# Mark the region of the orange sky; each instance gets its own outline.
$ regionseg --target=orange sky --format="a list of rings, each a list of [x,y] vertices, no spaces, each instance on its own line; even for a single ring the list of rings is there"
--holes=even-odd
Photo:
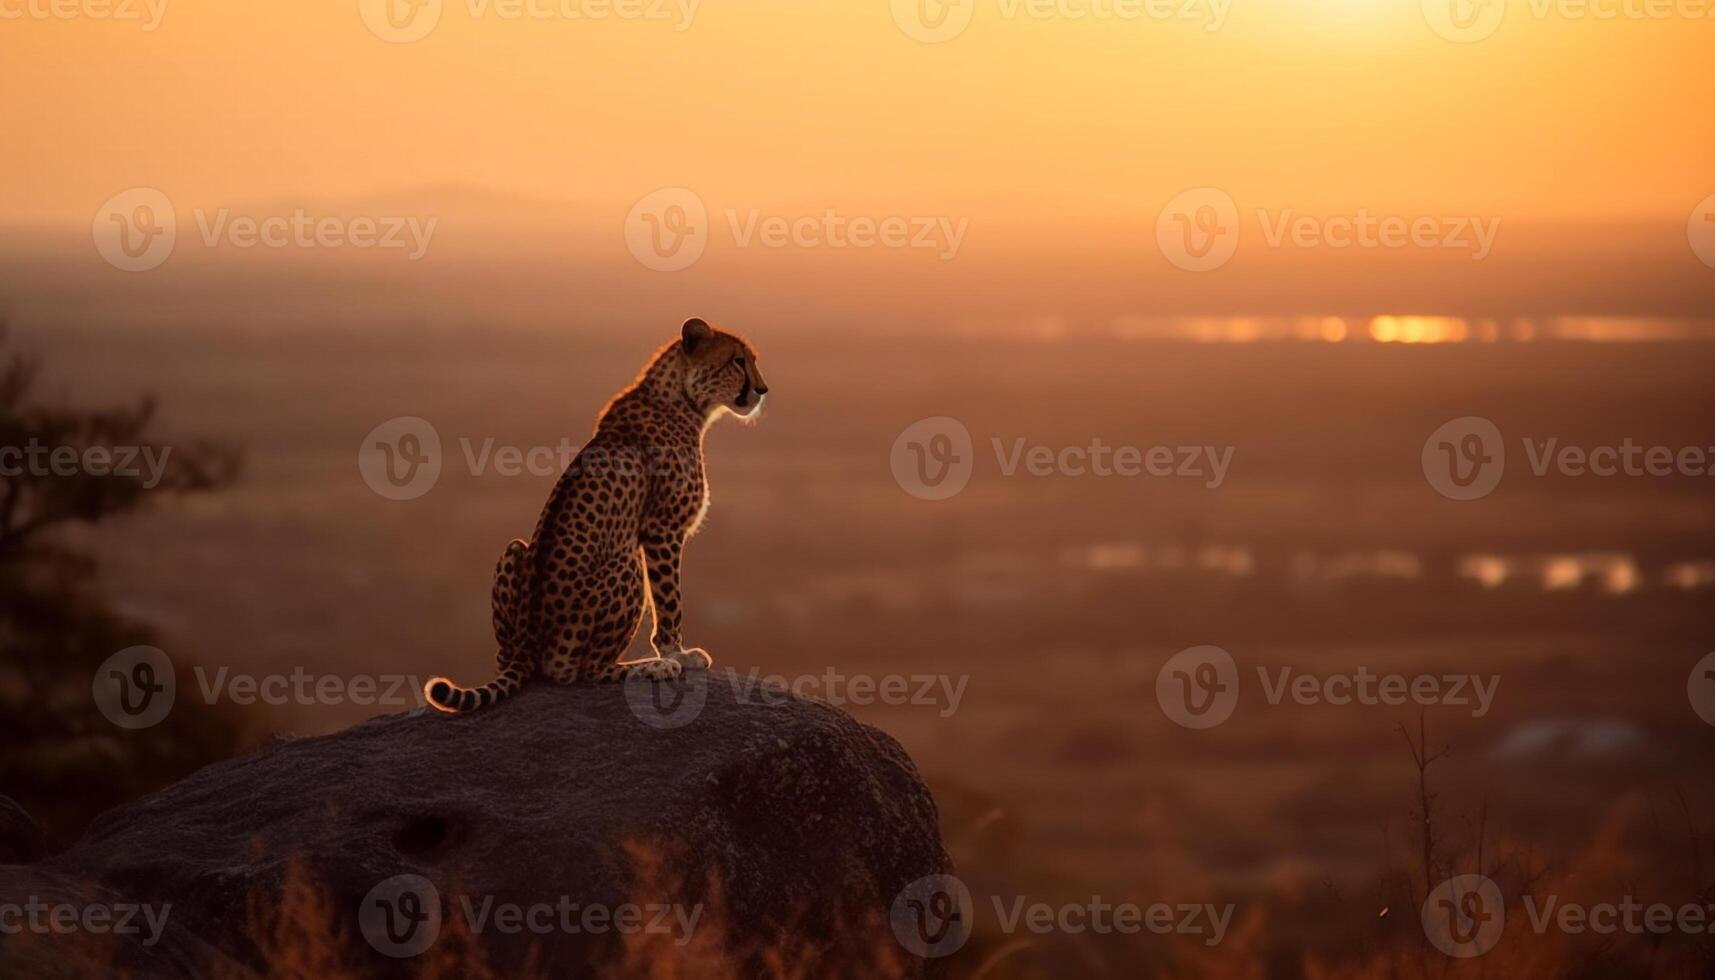
[[[745,206],[842,207],[978,215],[1023,237],[1040,228],[1123,229],[1152,222],[1163,202],[1189,187],[1219,186],[1248,206],[1502,214],[1511,220],[1678,220],[1715,189],[1715,129],[1709,125],[1715,19],[1601,20],[1533,15],[1530,0],[1515,0],[1492,38],[1456,44],[1431,31],[1418,0],[1190,0],[1192,19],[1031,16],[1020,0],[976,0],[968,28],[945,44],[912,39],[884,0],[564,0],[575,12],[660,3],[661,19],[567,19],[555,3],[545,17],[502,18],[505,0],[446,0],[432,33],[415,43],[387,43],[366,27],[355,0],[106,0],[149,17],[148,3],[166,3],[161,23],[33,16],[53,0],[0,0],[0,89],[6,93],[0,173],[0,222],[82,225],[112,193],[140,184],[160,188],[182,205],[219,207],[271,199],[336,200],[456,183],[572,202],[621,205],[661,186],[689,186],[708,199]],[[1054,0],[1086,13],[1129,0]]]

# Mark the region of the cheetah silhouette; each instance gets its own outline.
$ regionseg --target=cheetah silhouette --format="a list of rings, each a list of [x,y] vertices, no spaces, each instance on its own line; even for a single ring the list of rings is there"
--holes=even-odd
[[[536,674],[561,684],[622,680],[635,676],[661,681],[712,665],[707,652],[681,644],[682,599],[679,580],[683,546],[707,513],[708,498],[702,447],[705,430],[724,414],[750,419],[759,411],[767,389],[754,350],[747,341],[695,317],[683,323],[680,339],[662,348],[632,385],[615,397],[599,415],[593,437],[561,475],[542,512],[532,539],[512,541],[498,562],[492,596],[493,625],[497,642],[497,677],[470,689],[437,675],[424,686],[428,703],[446,713],[461,713],[486,707],[512,694]],[[639,627],[646,602],[653,612],[652,657],[621,662]]]

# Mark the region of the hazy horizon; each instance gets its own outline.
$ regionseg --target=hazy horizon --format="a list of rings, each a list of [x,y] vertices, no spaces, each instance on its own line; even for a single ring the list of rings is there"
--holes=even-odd
[[[1152,233],[1161,211],[1139,216],[1140,233],[1095,227],[1058,234],[1027,234],[985,215],[953,217],[957,240],[957,248],[885,250],[764,244],[758,227],[771,216],[805,213],[789,206],[754,208],[707,201],[710,240],[693,265],[670,273],[647,267],[627,248],[627,206],[558,203],[460,185],[345,199],[263,199],[212,206],[175,202],[177,237],[167,258],[145,272],[122,271],[103,259],[88,219],[55,227],[0,226],[0,303],[15,315],[165,322],[298,316],[369,322],[388,319],[576,324],[583,317],[665,323],[695,312],[792,330],[800,322],[895,329],[1001,330],[1028,334],[1138,317],[1207,316],[1702,317],[1715,307],[1715,275],[1687,245],[1685,223],[1525,224],[1500,220],[1481,260],[1462,250],[1300,247],[1284,236],[1280,222],[1307,216],[1297,209],[1240,208],[1239,242],[1229,263],[1205,274],[1182,271],[1163,254]],[[308,229],[314,220],[368,218],[394,225],[396,248],[274,247],[232,238],[234,221],[275,219],[284,234],[297,213]]]

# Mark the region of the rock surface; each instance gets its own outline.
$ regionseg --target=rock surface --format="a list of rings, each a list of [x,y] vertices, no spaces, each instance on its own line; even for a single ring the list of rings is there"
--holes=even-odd
[[[326,737],[283,741],[260,752],[201,770],[169,788],[103,815],[71,849],[28,869],[170,908],[173,927],[264,974],[286,956],[344,976],[417,975],[435,962],[454,975],[475,975],[479,965],[504,975],[746,976],[770,957],[810,975],[918,975],[926,965],[894,942],[888,915],[894,899],[909,882],[951,869],[937,826],[937,808],[907,755],[892,738],[822,703],[746,686],[746,680],[722,671],[672,685],[532,686],[498,707],[462,717],[424,711],[385,716]]]
[[[143,908],[138,902],[104,886],[67,873],[43,867],[0,865],[0,901],[14,907],[7,911],[4,934],[0,934],[0,977],[40,980],[86,980],[91,977],[124,977],[133,980],[150,980],[196,976],[246,980],[254,974],[179,926],[170,907]],[[98,909],[102,918],[87,919],[88,909]]]

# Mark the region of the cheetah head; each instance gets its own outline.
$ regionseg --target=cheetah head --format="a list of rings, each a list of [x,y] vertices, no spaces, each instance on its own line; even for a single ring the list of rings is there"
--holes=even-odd
[[[711,419],[726,411],[748,420],[759,412],[768,387],[757,366],[757,355],[748,342],[734,334],[714,328],[701,318],[691,318],[683,324],[680,346],[687,365],[685,381],[687,397]]]

